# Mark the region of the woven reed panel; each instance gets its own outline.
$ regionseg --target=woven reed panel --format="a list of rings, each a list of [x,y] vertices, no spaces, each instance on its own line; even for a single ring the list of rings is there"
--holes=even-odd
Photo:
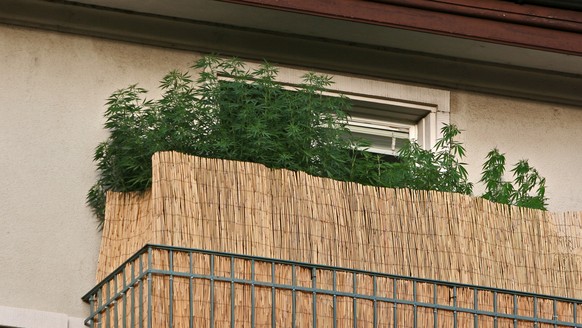
[[[372,187],[315,177],[299,172],[269,169],[259,164],[194,157],[173,152],[163,152],[153,155],[153,182],[151,190],[140,194],[109,193],[97,277],[97,281],[102,279],[146,243],[188,247],[276,258],[396,274],[570,297],[582,298],[582,213],[553,213],[501,205],[477,198],[457,194]]]

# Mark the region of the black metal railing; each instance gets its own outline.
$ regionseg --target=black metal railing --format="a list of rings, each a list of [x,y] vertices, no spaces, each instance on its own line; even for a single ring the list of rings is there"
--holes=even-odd
[[[290,261],[211,251],[158,245],[146,245],[82,298],[91,305],[91,313],[84,323],[91,327],[197,327],[201,325],[209,327],[271,326],[381,327],[529,327],[541,325],[555,327],[581,327],[582,300],[456,283]]]

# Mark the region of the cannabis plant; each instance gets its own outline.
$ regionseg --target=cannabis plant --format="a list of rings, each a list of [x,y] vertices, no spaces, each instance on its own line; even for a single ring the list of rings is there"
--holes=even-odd
[[[304,171],[310,174],[344,180],[349,180],[349,163],[353,141],[346,127],[348,102],[347,98],[323,96],[323,91],[332,84],[331,77],[309,73],[304,75],[302,84],[289,91],[276,81],[277,69],[267,63],[254,70],[246,70],[243,63],[237,59],[223,60],[210,56],[199,60],[193,67],[200,72],[195,82],[188,73],[172,71],[163,78],[160,85],[164,95],[158,100],[144,100],[145,90],[134,85],[117,91],[108,99],[107,104],[105,128],[110,132],[109,138],[97,147],[94,156],[100,176],[87,195],[87,201],[99,219],[103,222],[105,191],[143,191],[151,184],[151,157],[156,151],[173,150],[200,156],[255,162],[264,164],[270,167]]]
[[[205,141],[210,146],[208,156],[261,163],[271,167],[305,171],[314,175],[342,178],[347,171],[344,165],[351,142],[348,136],[346,110],[349,105],[347,99],[339,97],[327,97],[322,94],[325,88],[331,85],[331,77],[309,73],[303,76],[303,83],[292,90],[284,89],[282,85],[276,82],[277,69],[266,63],[255,70],[248,72],[244,71],[240,62],[231,60],[208,65],[204,61],[196,66],[204,72],[198,82],[202,87],[199,95],[203,106],[209,107],[212,114]]]
[[[110,133],[109,137],[96,148],[94,157],[99,173],[98,180],[88,193],[86,200],[102,224],[104,217],[106,191],[143,191],[151,185],[151,156],[158,151],[172,150],[199,156],[255,162],[271,167],[303,171],[313,175],[377,186],[435,190],[471,194],[472,184],[467,181],[467,172],[462,161],[466,149],[454,138],[461,132],[455,125],[445,125],[441,131],[443,136],[432,150],[425,150],[413,142],[401,149],[397,160],[387,160],[384,156],[367,152],[368,141],[354,139],[347,128],[347,122],[350,103],[347,98],[325,96],[325,91],[333,83],[329,76],[308,73],[303,76],[303,82],[295,87],[286,87],[277,82],[278,70],[267,62],[250,71],[239,59],[222,59],[212,56],[202,57],[193,67],[199,72],[195,80],[188,72],[170,71],[159,84],[163,94],[159,100],[145,100],[146,90],[134,85],[114,92],[107,102],[105,127]],[[484,197],[495,201],[539,208],[545,207],[544,188],[545,180],[525,162],[520,162],[514,169],[516,188],[502,181],[503,167],[499,153],[491,155],[485,167],[483,179],[488,189]],[[537,195],[530,194],[537,183]]]
[[[547,199],[545,196],[545,178],[541,177],[538,171],[529,164],[527,160],[520,160],[511,171],[514,177],[513,184],[503,179],[505,172],[506,155],[502,153],[496,148],[488,153],[486,161],[483,165],[482,176],[480,182],[484,182],[486,189],[482,197],[492,201],[504,204],[510,204],[525,207],[545,210],[547,206]]]
[[[434,190],[467,194],[471,194],[472,190],[472,183],[468,182],[468,174],[465,166],[467,165],[461,161],[466,152],[464,146],[454,138],[462,132],[454,125],[449,125],[445,124],[441,130],[442,137],[436,143],[434,149],[430,150],[422,149],[417,143],[413,142],[409,143],[399,151],[399,157],[403,164],[405,180],[402,187],[424,190]]]

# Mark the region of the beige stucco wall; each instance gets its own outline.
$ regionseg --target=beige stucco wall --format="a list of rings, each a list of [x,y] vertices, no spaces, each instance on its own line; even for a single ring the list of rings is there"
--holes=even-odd
[[[163,75],[171,69],[188,67],[196,58],[188,53],[78,36],[0,25],[0,183],[0,306],[34,309],[62,313],[77,317],[86,317],[88,307],[79,299],[95,284],[95,272],[100,236],[95,222],[85,204],[85,194],[95,180],[95,167],[92,161],[94,147],[107,135],[102,128],[104,105],[107,97],[115,90],[137,82],[149,89],[155,88]]]
[[[147,89],[154,89],[163,75],[171,69],[188,67],[196,59],[195,54],[94,38],[0,25],[0,182],[0,306],[33,309],[67,314],[74,317],[85,317],[89,309],[79,298],[93,286],[100,235],[95,222],[85,204],[85,194],[95,179],[95,167],[92,159],[94,147],[107,136],[102,128],[104,105],[107,97],[115,90],[138,82]],[[466,131],[462,137],[469,152],[470,173],[476,181],[482,160],[491,147],[499,146],[513,163],[520,158],[528,158],[548,179],[548,190],[553,210],[582,210],[582,176],[578,167],[582,157],[578,143],[582,138],[582,110],[562,106],[453,91],[451,100],[452,120]]]
[[[549,209],[555,211],[582,210],[582,107],[575,107],[486,95],[470,92],[452,91],[451,96],[451,121],[464,130],[460,140],[465,142],[468,153],[469,173],[474,183],[480,179],[481,167],[487,154],[495,146],[502,152],[506,153],[507,161],[511,166],[521,159],[527,159],[547,180],[547,195],[549,199]],[[483,186],[476,183],[475,194],[482,194]],[[510,172],[506,178],[512,179]]]

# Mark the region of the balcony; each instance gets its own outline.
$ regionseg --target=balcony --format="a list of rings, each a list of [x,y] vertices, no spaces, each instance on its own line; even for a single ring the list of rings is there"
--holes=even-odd
[[[582,300],[433,280],[251,256],[195,249],[154,245],[146,245],[82,298],[91,304],[91,314],[85,323],[91,327],[319,327],[546,327],[579,327],[582,322]]]
[[[313,177],[303,173],[269,169],[258,164],[208,159],[167,152],[154,155],[152,189],[141,194],[109,193],[97,277],[98,285],[82,298],[91,304],[91,314],[85,323],[92,327],[348,327],[574,327],[582,325],[582,237],[582,215],[578,213],[551,213],[505,206],[462,195],[431,192],[377,188]]]

